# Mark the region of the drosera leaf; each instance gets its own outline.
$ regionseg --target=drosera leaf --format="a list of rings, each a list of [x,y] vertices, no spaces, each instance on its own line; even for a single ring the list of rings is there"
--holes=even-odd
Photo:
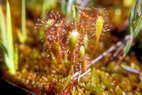
[[[76,30],[72,30],[72,31],[69,36],[69,47],[70,53],[69,57],[70,59],[70,63],[71,65],[69,74],[75,73],[74,72],[73,68],[74,66],[73,67],[74,62],[73,60],[74,56],[74,52],[76,48],[77,43],[78,43],[80,33],[79,35],[79,32]]]
[[[61,51],[60,45],[56,42],[52,42],[51,47],[51,49],[54,53],[54,51],[58,53]]]
[[[73,30],[70,34],[69,39],[69,47],[72,54],[74,50],[79,39],[79,32],[77,30]]]
[[[52,42],[51,46],[51,50],[54,55],[54,57],[55,55],[57,59],[59,64],[63,63],[62,62],[61,49],[60,45],[58,45],[60,44],[56,42]]]
[[[97,49],[100,38],[100,37],[102,33],[104,24],[104,20],[102,16],[98,16],[98,18],[96,20],[96,26],[95,27],[96,31],[95,31],[96,33],[95,46],[93,51],[92,52],[91,58],[92,57],[96,50]]]
[[[83,41],[85,49],[87,49],[88,45],[88,37],[89,36],[85,35]]]
[[[102,33],[104,22],[104,20],[102,16],[99,16],[96,21],[96,46],[97,48],[100,37]]]
[[[83,45],[82,47],[81,45],[79,54],[81,58],[85,55],[85,49]]]

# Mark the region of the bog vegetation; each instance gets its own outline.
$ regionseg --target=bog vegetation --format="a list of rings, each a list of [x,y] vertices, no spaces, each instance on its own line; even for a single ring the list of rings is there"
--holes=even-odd
[[[5,71],[4,76],[10,75],[14,76],[14,79],[19,80],[28,87],[27,88],[39,95],[45,94],[50,95],[71,95],[121,95],[125,94],[132,95],[141,95],[142,91],[142,85],[141,62],[135,51],[130,48],[134,48],[134,46],[139,49],[139,53],[142,49],[139,44],[136,47],[136,43],[142,43],[141,37],[142,21],[142,0],[129,0],[129,3],[127,0],[123,0],[123,5],[119,8],[110,8],[116,3],[112,1],[112,5],[107,5],[106,9],[101,7],[106,4],[104,0],[101,3],[97,0],[95,2],[90,0],[85,0],[81,2],[74,0],[59,0],[61,1],[52,0],[52,2],[49,0],[33,0],[29,1],[23,0],[19,1],[13,7],[14,1],[6,0],[6,5],[4,2],[0,6],[0,55],[1,69]],[[96,6],[97,8],[89,7],[91,6]],[[123,37],[118,36],[123,34]],[[129,13],[126,12],[130,9]],[[13,10],[16,9],[16,12]],[[121,2],[120,0],[117,2]]]

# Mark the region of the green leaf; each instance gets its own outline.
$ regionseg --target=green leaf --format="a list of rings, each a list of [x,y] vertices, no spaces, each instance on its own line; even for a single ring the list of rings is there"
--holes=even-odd
[[[0,42],[0,49],[2,52],[3,53],[7,54],[7,51],[4,45]]]
[[[136,22],[136,27],[134,33],[134,38],[137,36],[141,29],[142,20],[142,16],[141,15],[138,19],[137,24]]]
[[[71,52],[73,52],[75,48],[77,43],[78,43],[80,33],[79,35],[79,32],[77,30],[73,30],[70,34],[69,39],[69,47]]]
[[[24,43],[27,38],[26,25],[26,0],[22,0],[22,36],[20,36],[20,39],[23,39],[19,41],[21,41],[21,43]]]
[[[6,34],[7,38],[7,48],[6,46],[8,53],[8,55],[6,59],[6,63],[8,66],[9,70],[11,74],[15,74],[16,70],[15,71],[14,58],[14,47],[13,38],[12,29],[11,14],[9,2],[7,0],[6,7],[6,11],[7,15],[6,19],[7,25],[6,23],[7,31],[7,36]]]
[[[139,9],[141,9],[141,0],[136,0],[135,5],[134,3],[134,7],[131,12],[129,16],[129,29],[131,38],[127,43],[125,47],[125,54],[127,54],[128,53],[133,42],[134,38],[136,38],[136,37],[139,33],[141,29],[142,19],[142,15],[140,16],[139,17],[140,13],[139,15]]]
[[[84,57],[85,53],[85,49],[84,46],[81,46],[80,49],[79,54],[81,58]]]
[[[135,69],[125,65],[121,65],[123,69],[124,69],[131,72],[135,73],[139,73],[139,71]]]
[[[141,1],[142,0],[136,0],[134,8],[134,21],[136,21],[138,15],[138,11],[140,7]]]
[[[3,10],[2,12],[2,7],[0,5],[0,26],[1,32],[2,42],[5,47],[7,46],[7,42],[6,35],[7,37],[6,30],[6,26]]]
[[[131,35],[133,36],[133,10],[130,14],[129,19],[129,30]]]
[[[126,55],[129,51],[132,43],[133,42],[129,40],[126,45],[125,48],[125,53]]]

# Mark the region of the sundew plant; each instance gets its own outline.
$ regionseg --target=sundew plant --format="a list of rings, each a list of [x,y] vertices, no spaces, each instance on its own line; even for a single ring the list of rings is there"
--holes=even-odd
[[[102,11],[105,11],[105,9],[98,9],[92,8],[91,10],[83,9],[79,10],[78,18],[77,16],[76,19],[77,20],[72,20],[68,19],[56,11],[51,11],[51,12],[47,17],[45,21],[40,21],[37,25],[36,29],[44,28],[45,32],[44,31],[45,39],[44,46],[47,53],[48,59],[50,60],[51,64],[56,64],[61,65],[61,69],[62,67],[66,76],[67,73],[68,75],[73,74],[74,74],[75,70],[74,71],[75,65],[80,65],[82,68],[83,72],[87,69],[87,65],[96,53],[97,52],[98,44],[103,33],[104,36],[105,34],[105,32],[109,30],[109,24],[108,26],[109,21],[107,17],[106,18]],[[90,49],[94,50],[90,52]]]

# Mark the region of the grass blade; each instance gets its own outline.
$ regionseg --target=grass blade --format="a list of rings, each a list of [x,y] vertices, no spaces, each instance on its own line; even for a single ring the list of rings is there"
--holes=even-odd
[[[140,16],[136,24],[136,27],[134,33],[134,38],[137,36],[140,31],[142,22],[142,16]]]
[[[142,0],[136,0],[136,1],[134,9],[134,21],[136,21],[138,15],[138,11],[140,7],[141,1]]]
[[[27,39],[26,26],[26,0],[22,0],[22,32],[23,38],[22,43],[25,42],[26,38]]]
[[[131,72],[139,74],[139,71],[135,69],[125,65],[121,65],[123,69]]]
[[[7,54],[7,51],[4,45],[0,42],[0,51],[3,51],[1,52]]]
[[[1,24],[0,22],[1,33],[2,41],[4,46],[5,46],[6,48],[7,44],[6,41],[7,43],[6,34],[7,36],[6,31],[6,26],[3,10],[2,12],[2,7],[0,5],[0,18]]]
[[[7,15],[6,19],[7,25],[6,24],[7,30],[7,36],[6,34],[7,38],[7,46],[8,56],[6,58],[6,62],[10,71],[11,74],[15,74],[16,70],[15,72],[14,61],[14,46],[13,39],[12,28],[11,15],[9,2],[7,0],[6,7],[6,11]]]

